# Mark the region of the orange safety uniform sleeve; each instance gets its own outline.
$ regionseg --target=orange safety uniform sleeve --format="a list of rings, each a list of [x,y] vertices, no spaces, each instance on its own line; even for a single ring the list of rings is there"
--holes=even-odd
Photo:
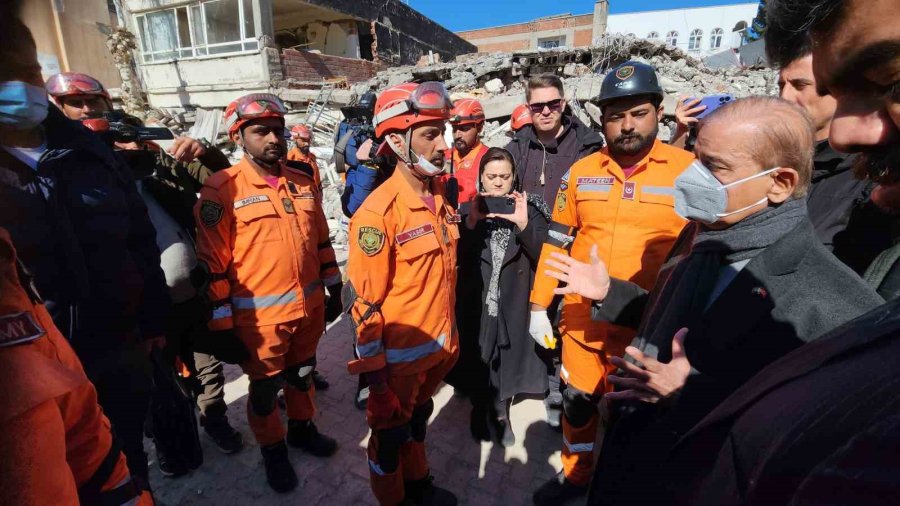
[[[534,283],[530,298],[532,303],[545,307],[549,306],[554,296],[553,291],[558,285],[558,281],[545,274],[547,268],[546,263],[552,253],[556,252],[566,254],[574,241],[579,225],[575,199],[576,185],[568,183],[572,177],[570,169],[561,179],[560,186],[556,199],[553,205],[552,217],[547,238],[542,248]]]
[[[391,272],[393,261],[392,233],[388,234],[388,224],[386,218],[366,209],[360,209],[351,220],[349,238],[349,255],[347,267],[347,275],[355,296],[349,313],[355,328],[355,343],[357,359],[349,364],[349,369],[352,374],[376,371],[386,366],[383,340],[384,322],[381,306],[385,300],[392,277]],[[343,303],[350,304],[350,300]]]
[[[225,330],[233,328],[234,324],[231,301],[231,286],[227,275],[232,266],[235,235],[233,204],[231,199],[223,198],[218,188],[205,186],[201,189],[200,198],[194,209],[197,232],[197,250],[198,260],[206,264],[210,274],[210,280],[207,295],[214,311],[208,325],[211,330]]]

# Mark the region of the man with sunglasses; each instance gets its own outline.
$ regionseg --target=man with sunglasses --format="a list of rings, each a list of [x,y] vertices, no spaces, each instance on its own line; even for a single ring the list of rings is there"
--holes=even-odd
[[[232,102],[225,110],[225,121],[230,138],[244,149],[244,158],[236,165],[207,178],[194,211],[197,223],[198,258],[208,266],[211,280],[207,295],[213,309],[209,323],[210,335],[203,348],[227,363],[239,363],[250,379],[247,414],[250,426],[263,454],[268,484],[277,492],[288,492],[298,485],[297,477],[288,459],[284,428],[277,406],[277,393],[284,388],[288,420],[287,443],[316,456],[327,457],[336,452],[336,441],[319,433],[312,419],[316,411],[313,378],[317,345],[328,321],[333,321],[340,313],[341,276],[329,238],[329,232],[313,170],[307,163],[283,160],[287,152],[284,103],[271,93],[248,94]],[[325,287],[330,295],[326,302]]]
[[[440,180],[448,148],[442,136],[452,105],[442,83],[428,82],[420,84],[409,83],[388,88],[377,98],[374,121],[377,137],[386,139],[378,149],[396,164],[392,175],[368,196],[351,221],[346,302],[355,332],[356,359],[349,364],[350,373],[366,375],[370,389],[366,416],[372,432],[367,449],[371,486],[380,505],[417,504],[456,505],[455,495],[432,485],[424,444],[427,424],[434,407],[432,396],[458,358],[458,339],[455,321],[456,250],[459,217],[445,198]]]
[[[599,255],[621,279],[627,279],[648,290],[652,287],[660,268],[686,221],[675,213],[674,180],[695,158],[689,153],[657,140],[658,124],[663,114],[661,103],[664,95],[653,66],[629,60],[611,71],[603,81],[598,102],[603,109],[604,133],[609,144],[603,150],[576,163],[562,178],[555,201],[549,235],[543,249],[531,296],[532,308],[529,330],[532,336],[542,347],[553,347],[553,329],[546,310],[551,304],[559,282],[546,274],[546,261],[553,252],[561,253],[570,250],[572,257],[586,262],[592,247],[599,248]],[[634,330],[606,322],[592,321],[590,301],[575,293],[565,296],[560,331],[563,343],[561,377],[566,386],[563,395],[563,471],[540,488],[534,495],[535,504],[554,505],[585,493],[594,466],[593,452],[599,418],[597,404],[601,396],[610,389],[606,376],[614,370],[609,357],[621,355],[634,336]]]
[[[450,122],[453,132],[454,144],[451,153],[451,159],[453,171],[452,176],[456,178],[458,187],[457,204],[461,205],[471,202],[478,193],[478,176],[481,159],[488,150],[487,146],[481,143],[480,137],[485,123],[485,114],[482,104],[474,99],[460,99],[455,102],[451,113]],[[448,181],[449,177],[444,175],[443,180]]]
[[[575,162],[603,148],[603,139],[568,112],[562,80],[556,76],[547,74],[530,78],[526,86],[526,98],[531,117],[531,125],[524,125],[505,148],[514,155],[521,178],[521,189],[530,194],[542,195],[549,206],[555,197],[563,175]]]

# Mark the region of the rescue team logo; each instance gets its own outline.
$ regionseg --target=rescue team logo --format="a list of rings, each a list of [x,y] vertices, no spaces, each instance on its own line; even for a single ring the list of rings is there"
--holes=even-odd
[[[234,202],[234,209],[239,209],[248,205],[263,202],[268,202],[270,198],[266,195],[254,195],[238,200]]]
[[[414,229],[403,232],[397,235],[396,239],[398,244],[403,244],[412,240],[435,232],[432,224],[425,224]]]
[[[33,341],[45,334],[44,330],[39,326],[30,312],[21,312],[4,316],[0,316],[0,347],[13,345]]]
[[[282,202],[285,212],[289,214],[295,214],[295,210],[292,202],[290,198],[284,197],[286,198],[282,198]]]
[[[619,79],[624,81],[631,77],[634,73],[634,67],[630,65],[628,66],[623,66],[617,70],[615,76]]]
[[[567,202],[567,198],[565,193],[561,191],[561,192],[558,193],[556,200],[556,207],[558,211],[563,211],[565,208]]]
[[[373,227],[364,226],[359,228],[358,242],[360,249],[368,256],[373,256],[382,250],[385,240],[385,236],[383,232],[377,228]]]
[[[224,206],[217,202],[209,200],[203,200],[200,209],[200,218],[203,224],[207,227],[213,227],[221,221],[224,213]]]
[[[576,184],[580,186],[581,185],[610,185],[614,184],[614,177],[579,177]]]
[[[625,182],[623,188],[622,199],[629,200],[634,200],[635,194],[636,184],[633,182]]]

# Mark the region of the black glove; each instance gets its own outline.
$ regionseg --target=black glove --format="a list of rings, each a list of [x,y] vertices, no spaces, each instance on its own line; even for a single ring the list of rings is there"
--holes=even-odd
[[[251,358],[250,354],[242,342],[236,335],[232,328],[227,330],[211,331],[205,332],[202,336],[198,336],[195,342],[194,351],[212,355],[223,362],[231,364],[239,364],[245,362]]]
[[[341,292],[344,285],[340,282],[327,287],[328,295],[326,300],[325,315],[325,319],[326,323],[330,323],[334,321],[339,317],[343,310],[341,299]]]

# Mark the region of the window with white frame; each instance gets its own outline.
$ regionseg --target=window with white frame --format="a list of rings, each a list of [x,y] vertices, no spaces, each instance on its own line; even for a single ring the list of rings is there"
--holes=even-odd
[[[669,31],[666,37],[666,42],[669,46],[674,47],[676,47],[678,43],[678,39],[679,35],[677,31]]]
[[[699,51],[701,46],[702,38],[702,30],[698,29],[695,29],[691,31],[689,38],[688,49],[690,51]]]
[[[719,28],[714,28],[711,33],[710,44],[710,49],[714,50],[719,49],[722,45],[724,33],[723,29]]]
[[[210,0],[187,5],[134,15],[139,34],[141,54],[144,63],[255,51],[259,48],[255,33],[252,0]]]
[[[655,31],[651,31],[647,36],[647,39],[650,40],[655,40],[659,39],[659,33]]]

